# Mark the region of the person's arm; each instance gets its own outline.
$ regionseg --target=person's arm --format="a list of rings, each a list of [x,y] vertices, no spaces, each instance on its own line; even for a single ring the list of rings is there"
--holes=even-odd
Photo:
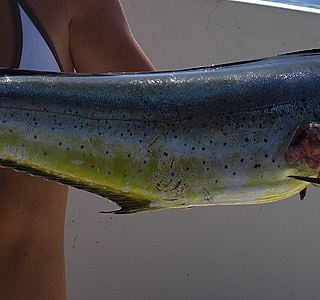
[[[152,65],[135,40],[130,30],[118,0],[77,0],[78,5],[70,24],[70,52],[73,60],[74,66],[77,72],[113,72],[154,70]]]

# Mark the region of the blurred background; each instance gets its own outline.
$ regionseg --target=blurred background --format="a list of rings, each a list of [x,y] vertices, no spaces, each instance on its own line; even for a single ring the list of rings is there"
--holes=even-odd
[[[203,207],[184,210],[175,209],[129,215],[99,214],[100,211],[115,209],[115,205],[106,199],[81,191],[70,189],[67,213],[65,244],[67,275],[68,300],[133,299],[318,299],[320,291],[320,190],[311,186],[304,201],[300,201],[298,195],[278,202],[260,205]],[[263,57],[301,49],[316,48],[320,47],[320,14],[272,7],[219,0],[121,0],[133,34],[158,70],[186,68]]]

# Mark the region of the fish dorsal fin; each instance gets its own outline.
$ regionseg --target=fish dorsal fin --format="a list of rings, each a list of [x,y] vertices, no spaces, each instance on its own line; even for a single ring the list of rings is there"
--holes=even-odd
[[[182,69],[174,70],[152,71],[132,72],[108,73],[88,73],[56,72],[44,71],[28,70],[16,69],[4,68],[0,68],[0,76],[12,76],[16,75],[23,76],[64,76],[68,77],[97,76],[116,76],[121,74],[126,75],[156,73],[171,73],[191,70],[192,71],[210,68],[233,67],[238,65],[249,64],[262,61],[276,58],[280,58],[286,56],[313,56],[320,55],[320,49],[310,49],[308,50],[301,50],[293,52],[285,53],[274,56],[240,61],[223,63],[221,64],[216,64],[191,68]]]

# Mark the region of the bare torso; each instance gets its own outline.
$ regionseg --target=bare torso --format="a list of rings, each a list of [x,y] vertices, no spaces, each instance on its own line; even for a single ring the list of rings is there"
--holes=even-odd
[[[51,40],[60,59],[64,71],[73,71],[73,64],[69,49],[69,28],[71,20],[72,1],[59,1],[50,0],[46,1],[40,0],[28,0],[27,2],[38,17],[41,23],[45,29]],[[15,46],[15,30],[14,25],[16,21],[9,0],[2,0],[0,3],[0,22],[2,30],[0,30],[0,65],[3,66],[10,67],[13,59],[13,54]]]
[[[31,8],[40,21],[52,42],[61,62],[63,71],[71,72],[75,69],[79,72],[96,72],[151,70],[153,67],[139,47],[131,34],[120,6],[118,0],[96,0],[92,1],[86,0],[19,0]],[[9,67],[12,61],[13,50],[15,45],[14,34],[14,26],[15,22],[10,3],[11,0],[0,0],[0,66]]]

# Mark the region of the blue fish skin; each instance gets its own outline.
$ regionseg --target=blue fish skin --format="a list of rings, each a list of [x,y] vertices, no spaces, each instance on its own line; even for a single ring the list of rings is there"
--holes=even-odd
[[[288,176],[307,177],[317,177],[319,172],[320,144],[318,139],[320,118],[320,52],[316,49],[257,60],[184,70],[141,73],[95,74],[52,73],[6,69],[0,69],[0,164],[91,191],[109,198],[121,206],[119,213],[127,213],[175,207],[261,203],[282,199],[304,190],[308,183]]]

